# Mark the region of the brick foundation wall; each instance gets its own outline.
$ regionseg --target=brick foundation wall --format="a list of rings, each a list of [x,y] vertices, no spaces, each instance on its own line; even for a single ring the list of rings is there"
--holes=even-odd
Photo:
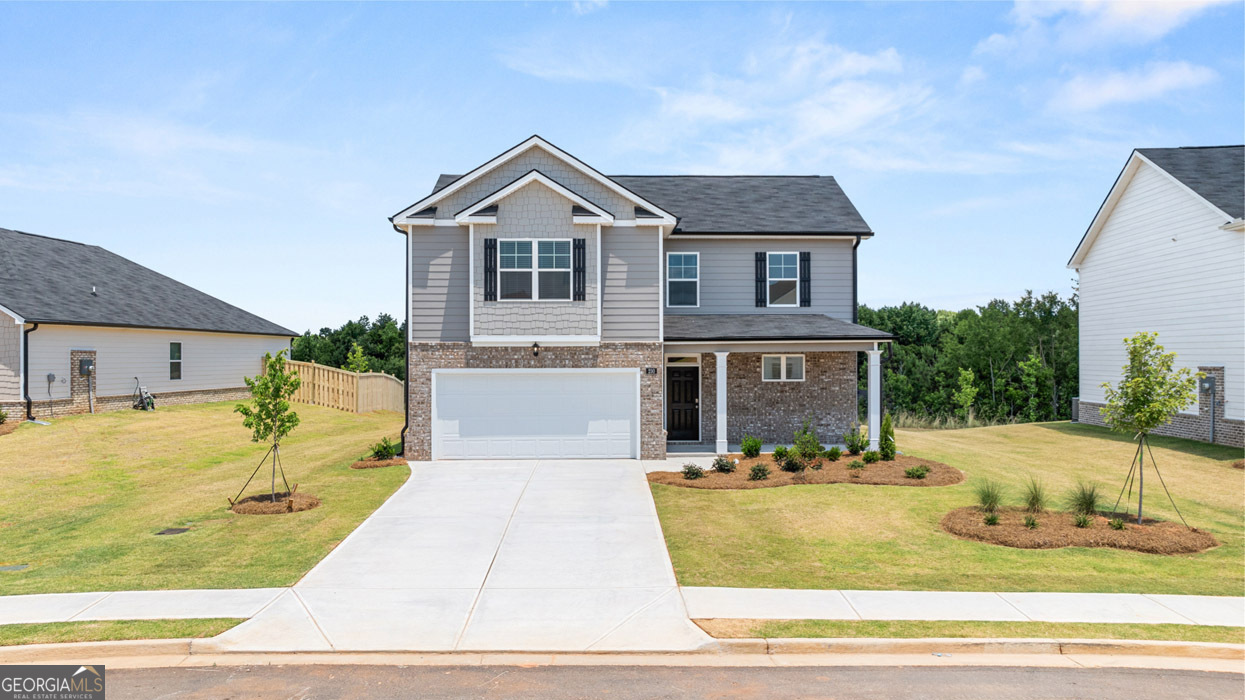
[[[662,347],[660,343],[603,343],[599,346],[542,347],[538,356],[534,356],[530,347],[485,347],[455,342],[451,343],[411,343],[408,370],[409,422],[404,449],[408,459],[426,460],[431,458],[431,370],[458,368],[641,368],[653,367],[659,369],[656,374],[641,373],[640,403],[641,423],[641,457],[645,459],[661,459],[665,457],[665,432],[663,424],[664,385],[662,371],[663,362]]]
[[[826,444],[837,444],[856,417],[856,396],[857,384],[855,352],[805,352],[805,380],[801,382],[762,382],[761,353],[731,353],[727,359],[727,392],[728,440],[733,444],[738,444],[745,434],[760,438],[765,443],[791,444],[794,431],[810,418],[820,440]],[[713,441],[715,423],[704,423],[703,441]],[[713,374],[713,354],[703,357],[710,370],[707,374]],[[702,397],[702,414],[706,400]]]
[[[251,397],[248,387],[243,387],[159,393],[155,395],[157,411],[162,407],[222,401],[248,401]],[[74,399],[40,400],[32,401],[31,408],[35,418],[46,419],[86,413],[90,410],[84,395],[80,402]],[[96,396],[94,400],[95,413],[132,409],[133,397],[128,395]],[[6,404],[2,407],[8,412],[9,420],[24,420],[26,413],[25,402],[11,405]]]
[[[1199,367],[1198,371],[1214,377],[1218,388],[1213,407],[1209,392],[1200,392],[1198,399],[1198,416],[1180,413],[1173,417],[1172,422],[1155,430],[1153,434],[1210,442],[1210,418],[1213,410],[1215,419],[1215,444],[1245,447],[1245,421],[1228,419],[1223,415],[1225,407],[1223,393],[1224,367]],[[1091,425],[1105,426],[1100,410],[1105,404],[1081,401],[1079,405],[1079,422]]]

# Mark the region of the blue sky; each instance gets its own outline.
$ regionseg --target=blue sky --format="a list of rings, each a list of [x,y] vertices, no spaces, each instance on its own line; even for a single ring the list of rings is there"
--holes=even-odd
[[[95,243],[299,331],[382,311],[402,316],[402,241],[386,218],[426,194],[439,172],[463,172],[536,132],[608,174],[834,174],[878,235],[860,247],[860,298],[873,306],[914,300],[939,308],[959,308],[1032,290],[1071,293],[1070,254],[1132,148],[1245,142],[1245,3],[894,3],[762,4],[581,2],[486,4],[0,4],[0,226]]]

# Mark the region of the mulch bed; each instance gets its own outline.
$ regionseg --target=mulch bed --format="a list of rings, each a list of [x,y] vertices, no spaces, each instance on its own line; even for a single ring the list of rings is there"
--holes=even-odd
[[[1089,528],[1076,528],[1073,514],[1062,512],[1047,512],[1036,515],[1038,527],[1030,531],[1024,524],[1025,509],[1017,508],[999,509],[999,524],[990,526],[984,524],[984,515],[977,507],[965,507],[951,511],[940,521],[944,530],[960,538],[1023,549],[1049,549],[1067,547],[1107,547],[1156,554],[1188,554],[1204,551],[1218,545],[1217,540],[1207,532],[1187,528],[1181,523],[1144,519],[1141,525],[1137,525],[1135,515],[1119,514],[1095,515]],[[1108,521],[1115,516],[1126,521],[1125,530],[1113,530]]]
[[[284,492],[277,492],[276,497],[276,503],[272,501],[270,494],[262,494],[241,499],[232,506],[231,510],[236,513],[261,515],[274,514],[281,514],[304,511],[318,507],[321,503],[319,499],[313,495],[296,492],[291,496]]]
[[[19,427],[20,421],[10,419],[0,425],[0,436],[3,436],[13,432]]]
[[[821,469],[809,469],[801,473],[784,472],[777,467],[769,453],[751,459],[733,453],[727,458],[739,461],[735,472],[727,474],[707,469],[704,479],[685,480],[680,472],[654,472],[647,474],[650,482],[683,487],[720,490],[769,488],[793,485],[847,483],[873,485],[888,485],[925,487],[950,485],[962,482],[965,476],[960,470],[939,462],[899,454],[894,461],[881,461],[867,465],[862,469],[848,469],[847,464],[861,457],[844,454],[838,461],[820,460]],[[766,480],[753,481],[749,479],[751,466],[762,463],[770,468],[770,476]],[[931,470],[923,480],[905,477],[904,470],[916,465],[925,465]]]
[[[1245,470],[1245,460],[1237,460],[1231,464],[1233,468]],[[4,434],[2,430],[0,430],[0,434]]]
[[[350,469],[368,469],[402,465],[406,465],[409,463],[403,458],[395,458],[380,460],[371,458],[357,461],[350,465]]]

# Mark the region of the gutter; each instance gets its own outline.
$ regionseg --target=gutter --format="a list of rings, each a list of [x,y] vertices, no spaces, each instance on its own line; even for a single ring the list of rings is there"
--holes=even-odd
[[[410,323],[411,304],[410,289],[410,261],[411,255],[409,238],[410,233],[399,228],[393,221],[393,217],[388,218],[394,230],[404,235],[407,240],[403,251],[405,268],[404,279],[404,308],[406,327],[406,334],[403,339],[404,345],[404,378],[403,382],[404,392],[404,424],[400,434],[400,439],[405,455],[406,435],[409,429],[409,398],[410,364],[409,360],[411,332]]]
[[[29,392],[30,368],[29,334],[33,332],[39,328],[39,322],[34,322],[31,328],[23,330],[23,358],[24,362],[23,373],[23,395],[25,399],[26,407],[26,420],[34,420],[32,408],[32,399]]]

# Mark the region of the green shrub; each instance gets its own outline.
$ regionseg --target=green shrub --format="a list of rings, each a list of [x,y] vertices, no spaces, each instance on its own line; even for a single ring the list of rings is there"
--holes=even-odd
[[[866,464],[873,464],[881,460],[881,455],[879,451],[867,451],[863,453],[863,459]]]
[[[772,453],[772,456],[775,463],[781,465],[785,460],[789,451],[787,447],[782,445],[776,445]]]
[[[882,461],[893,461],[897,453],[897,448],[894,436],[893,422],[890,414],[888,412],[883,418],[879,438],[879,450]]]
[[[925,465],[916,465],[905,469],[904,472],[906,478],[918,479],[923,479],[930,473],[930,468]]]
[[[1027,514],[1024,519],[1024,523],[1026,528],[1032,530],[1038,528],[1038,522],[1036,518],[1031,514]]]
[[[1125,521],[1119,518],[1114,518],[1109,521],[1110,527],[1115,530],[1124,530],[1126,526]]]
[[[995,526],[999,524],[999,517],[997,513],[989,513],[984,516],[984,524],[988,526]]]
[[[786,472],[795,473],[800,473],[806,470],[809,465],[796,450],[786,450],[780,459],[776,456],[775,460],[780,469]]]
[[[1048,502],[1046,491],[1042,483],[1031,474],[1024,485],[1022,498],[1025,509],[1029,512],[1035,514],[1044,512]]]
[[[1102,497],[1098,490],[1098,485],[1094,483],[1079,482],[1067,495],[1067,506],[1074,513],[1079,513],[1093,516],[1100,508]]]
[[[862,434],[859,425],[853,425],[852,429],[848,432],[844,434],[843,439],[847,451],[852,455],[857,455],[861,453],[867,445],[867,438]]]
[[[683,478],[687,480],[697,480],[705,477],[705,470],[693,463],[688,463],[683,466],[682,471]]]
[[[714,471],[726,474],[734,473],[737,465],[725,455],[717,455],[714,460],[712,466]]]
[[[824,452],[825,456],[828,460],[833,461],[837,461],[841,458],[842,454],[842,450],[837,446],[833,446]]]
[[[818,458],[824,449],[811,425],[811,420],[805,419],[801,428],[794,433],[793,449],[805,463],[809,463]]]
[[[1088,528],[1092,525],[1092,520],[1091,516],[1084,514],[1077,514],[1074,519],[1075,526],[1078,528]]]
[[[973,487],[974,493],[977,500],[979,509],[983,512],[990,513],[997,512],[1003,499],[1003,487],[996,482],[987,479],[979,482]]]
[[[847,465],[850,470],[859,470],[864,469],[866,465],[862,461],[858,460],[853,460]]]
[[[746,435],[742,438],[741,445],[741,453],[747,458],[755,458],[759,456],[762,446],[762,441],[758,438]]]
[[[371,446],[370,451],[371,457],[378,460],[387,460],[396,457],[401,451],[401,444],[392,441],[387,437],[382,437],[381,441]]]
[[[767,480],[770,475],[770,470],[763,464],[756,464],[751,467],[749,475],[749,480],[754,481]]]
[[[8,417],[6,412],[0,408],[0,425],[4,424],[7,420]]]

